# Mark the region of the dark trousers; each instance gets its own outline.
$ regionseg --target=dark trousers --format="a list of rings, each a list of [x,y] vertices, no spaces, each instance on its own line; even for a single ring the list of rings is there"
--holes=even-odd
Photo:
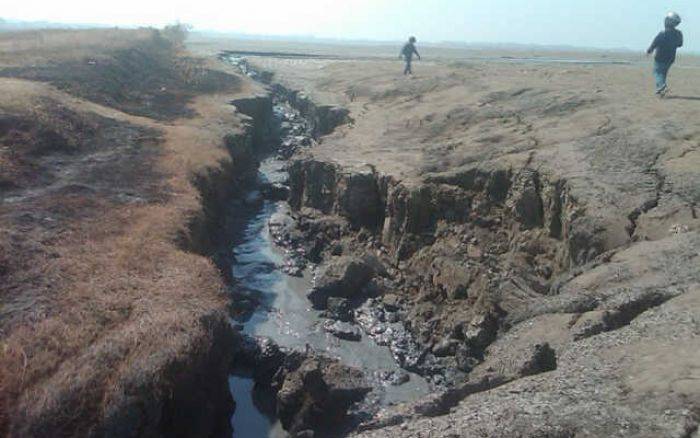
[[[656,89],[657,93],[662,91],[666,89],[667,85],[667,78],[668,72],[672,66],[673,62],[665,62],[655,61],[654,66],[654,73],[656,85]]]
[[[407,57],[405,61],[405,64],[404,75],[407,75],[412,74],[412,58],[408,57]]]

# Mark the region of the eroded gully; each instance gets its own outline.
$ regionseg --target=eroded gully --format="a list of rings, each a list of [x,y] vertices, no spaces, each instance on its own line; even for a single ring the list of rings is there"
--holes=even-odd
[[[324,319],[318,311],[312,310],[307,294],[313,285],[314,266],[305,264],[303,254],[285,244],[277,230],[284,228],[293,221],[288,205],[278,193],[284,193],[287,177],[285,157],[291,154],[290,148],[297,148],[314,141],[308,121],[285,101],[275,101],[273,113],[273,151],[261,161],[256,184],[244,198],[235,201],[231,206],[234,235],[231,245],[234,261],[230,268],[236,291],[234,324],[241,333],[250,338],[268,338],[283,350],[310,351],[339,360],[342,364],[361,369],[374,389],[366,398],[366,402],[376,407],[388,404],[414,400],[429,392],[428,383],[420,376],[401,370],[387,347],[377,345],[372,339],[362,334],[359,340],[351,341],[338,338],[324,330]],[[274,396],[262,385],[253,381],[253,370],[241,367],[230,376],[229,385],[236,404],[236,411],[231,419],[235,437],[279,437],[287,436],[275,416]]]

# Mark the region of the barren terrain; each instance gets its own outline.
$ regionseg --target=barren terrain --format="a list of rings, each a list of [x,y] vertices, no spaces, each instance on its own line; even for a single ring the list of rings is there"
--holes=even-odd
[[[371,51],[364,56],[335,48],[338,59],[328,59],[329,47],[320,47],[316,58],[246,55],[249,63],[292,92],[292,101],[347,107],[350,121],[292,159],[290,201],[307,240],[306,247],[335,272],[351,257],[378,257],[386,271],[358,294],[369,293],[382,318],[396,311],[423,350],[413,367],[448,387],[430,400],[385,410],[364,426],[364,436],[667,436],[688,437],[697,432],[700,409],[698,371],[700,291],[698,203],[700,199],[700,96],[695,58],[687,57],[671,72],[671,96],[663,101],[653,96],[650,66],[641,56],[619,55],[620,63],[571,62],[591,58],[590,53],[566,54],[567,61],[500,59],[490,60],[431,58],[430,47],[422,50],[424,61],[415,63],[415,77],[401,77],[401,63]],[[314,47],[267,43],[256,50],[314,53]],[[221,44],[221,49],[251,50],[251,44]],[[367,327],[370,335],[379,325]]]
[[[415,77],[402,77],[397,47],[195,38],[185,47],[155,29],[1,32],[0,36],[0,436],[230,436],[233,402],[227,379],[235,356],[271,394],[268,409],[299,437],[353,431],[357,436],[578,437],[696,437],[700,420],[700,270],[700,151],[698,59],[682,56],[670,75],[671,97],[661,100],[653,97],[650,67],[644,57],[629,53],[506,51],[420,46],[424,61],[415,63]],[[291,211],[259,225],[276,251],[291,255],[285,267],[263,262],[262,273],[312,270],[315,276],[301,320],[314,308],[325,336],[374,342],[405,371],[376,377],[307,348],[292,352],[266,340],[245,338],[245,324],[230,324],[231,313],[269,312],[232,284],[226,215],[242,215],[264,199],[288,203]],[[280,140],[275,163],[286,162],[287,181],[249,187],[273,113]],[[371,385],[405,385],[419,373],[432,395],[396,405],[373,405]],[[286,290],[261,290],[286,301]]]

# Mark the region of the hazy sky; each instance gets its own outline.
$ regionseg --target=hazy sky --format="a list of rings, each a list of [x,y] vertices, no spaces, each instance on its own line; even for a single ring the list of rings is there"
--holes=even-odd
[[[643,49],[662,26],[663,15],[669,10],[675,10],[682,14],[688,49],[700,52],[700,41],[695,42],[692,30],[697,29],[700,18],[700,0],[424,0],[245,0],[216,1],[212,0],[0,0],[0,16],[12,19],[123,25],[161,25],[178,20],[193,24],[198,30],[218,30],[252,34],[299,35],[348,39],[401,40],[414,33],[420,41],[509,42],[612,48],[623,47]]]

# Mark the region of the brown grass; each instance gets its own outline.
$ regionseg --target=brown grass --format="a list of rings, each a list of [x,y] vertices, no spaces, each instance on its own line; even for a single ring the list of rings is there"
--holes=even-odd
[[[0,102],[0,119],[12,120],[0,135],[0,168],[8,182],[0,187],[0,435],[84,435],[132,395],[168,387],[162,370],[211,344],[212,332],[206,320],[223,318],[226,301],[219,272],[210,260],[181,250],[175,243],[177,236],[187,232],[188,219],[201,211],[201,199],[190,181],[193,175],[228,159],[221,140],[239,124],[226,104],[236,82],[227,78],[218,84],[183,82],[197,116],[167,124],[129,114],[75,97],[46,84],[0,78],[0,91],[8,98]],[[113,49],[128,50],[152,33],[145,31],[52,31],[0,37],[0,63],[28,68],[27,64],[80,58]],[[73,145],[68,149],[33,151],[47,131]],[[169,66],[185,77],[201,67],[201,62],[180,56]],[[8,47],[21,57],[5,56]],[[215,81],[223,77],[217,74],[207,77]],[[201,94],[205,91],[217,91],[222,94]],[[175,102],[185,106],[189,98]]]
[[[22,64],[0,68],[0,75],[50,83],[61,90],[99,104],[119,109],[127,113],[163,120],[173,120],[177,117],[193,116],[193,110],[186,105],[198,94],[219,92],[238,86],[239,81],[237,77],[206,67],[201,60],[178,55],[179,49],[156,30],[149,33],[137,32],[136,37],[117,37],[106,47],[98,47],[91,45],[72,47],[68,51],[70,55],[49,54],[40,59],[40,63]],[[17,59],[25,59],[26,50],[15,49]],[[122,45],[131,42],[125,48],[119,45],[120,40]]]
[[[42,65],[52,62],[57,62],[71,60],[79,60],[85,57],[96,56],[106,51],[127,48],[135,44],[152,38],[154,29],[145,28],[138,30],[102,29],[72,30],[36,30],[16,32],[0,32],[0,66],[15,66]]]

